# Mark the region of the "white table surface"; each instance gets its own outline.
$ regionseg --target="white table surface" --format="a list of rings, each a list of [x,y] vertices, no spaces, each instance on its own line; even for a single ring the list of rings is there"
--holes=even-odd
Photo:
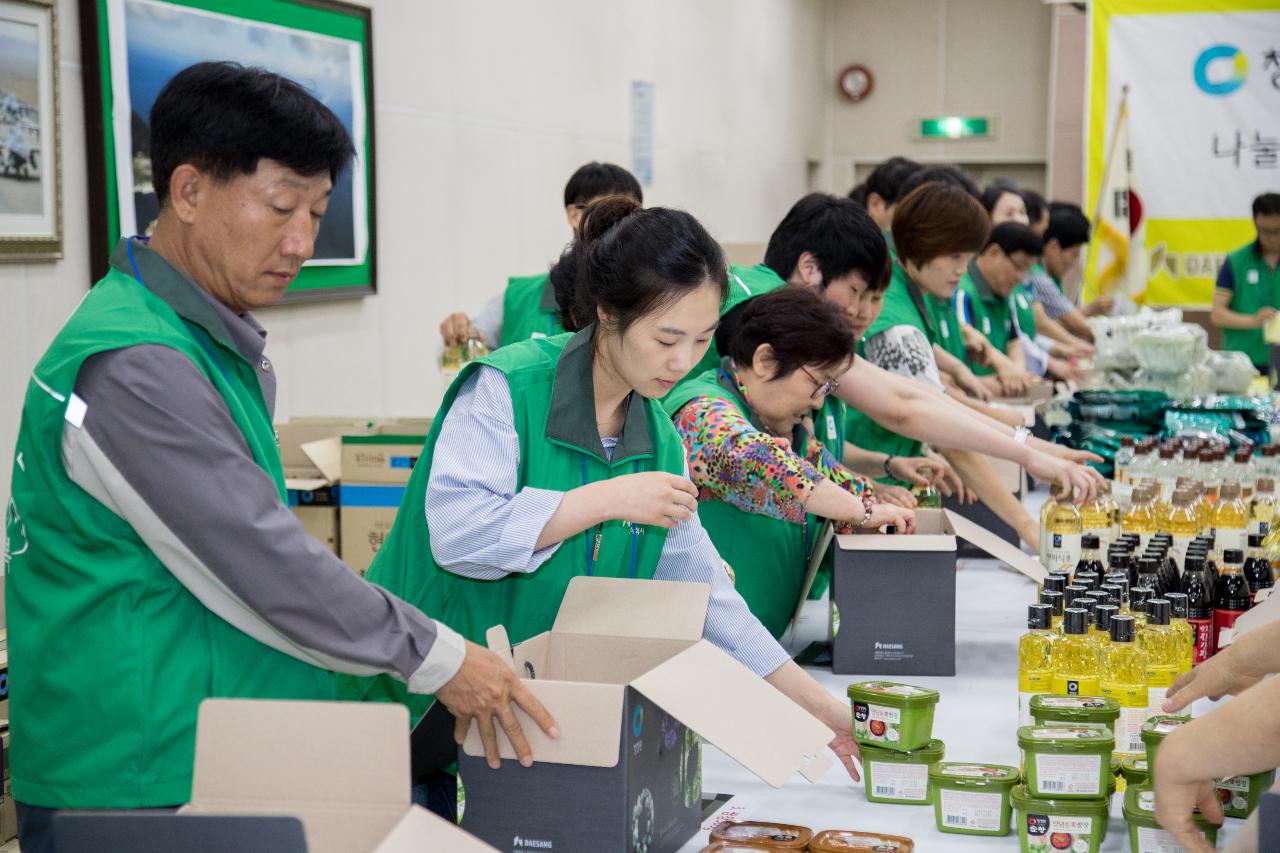
[[[1026,608],[1035,595],[1035,584],[994,560],[959,560],[957,583],[957,677],[906,677],[899,680],[939,690],[942,696],[935,713],[934,735],[946,744],[945,760],[1018,766],[1016,667],[1016,640],[1025,630]],[[946,834],[937,831],[932,807],[868,803],[863,785],[852,781],[838,763],[814,784],[797,775],[780,789],[772,789],[711,745],[704,748],[703,793],[736,794],[729,806],[743,809],[737,820],[768,820],[807,826],[814,830],[841,829],[877,831],[912,837],[919,853],[982,850],[1019,850],[1016,830],[1003,838]],[[1129,851],[1127,826],[1121,812],[1121,794],[1113,799],[1108,836],[1101,850],[1108,853]],[[800,648],[825,634],[825,602],[809,602],[795,645]],[[869,677],[833,674],[828,670],[810,668],[813,675],[835,695],[844,698],[846,685]],[[707,843],[707,823],[703,831],[681,849],[679,853],[696,853]],[[1241,821],[1229,819],[1219,837],[1219,848]]]

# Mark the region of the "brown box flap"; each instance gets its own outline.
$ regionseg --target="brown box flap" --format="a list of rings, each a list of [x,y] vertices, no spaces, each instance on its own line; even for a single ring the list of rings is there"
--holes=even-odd
[[[563,633],[680,639],[694,641],[701,640],[711,589],[707,584],[656,580],[635,581],[627,579],[578,576],[571,579],[552,628],[552,632]]]

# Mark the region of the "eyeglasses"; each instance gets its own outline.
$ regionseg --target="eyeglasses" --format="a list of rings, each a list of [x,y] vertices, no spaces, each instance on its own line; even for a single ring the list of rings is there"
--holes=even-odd
[[[812,399],[816,400],[820,400],[829,394],[834,392],[839,386],[839,381],[834,378],[824,381],[813,375],[807,368],[800,366],[800,368],[817,386],[812,395]]]

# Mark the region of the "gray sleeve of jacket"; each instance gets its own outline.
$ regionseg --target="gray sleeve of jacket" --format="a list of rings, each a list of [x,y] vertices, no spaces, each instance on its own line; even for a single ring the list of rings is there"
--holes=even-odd
[[[210,610],[262,643],[320,668],[357,675],[390,674],[406,681],[413,692],[433,693],[456,674],[465,654],[465,642],[455,632],[382,589],[363,580],[308,534],[278,496],[274,482],[258,465],[219,393],[184,355],[164,346],[145,345],[102,353],[87,359],[79,374],[63,431],[63,460],[71,479],[130,524],[175,577]]]

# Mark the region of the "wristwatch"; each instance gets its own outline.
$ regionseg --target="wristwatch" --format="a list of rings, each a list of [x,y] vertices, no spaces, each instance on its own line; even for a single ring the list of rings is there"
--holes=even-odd
[[[1019,426],[1014,430],[1013,439],[1015,442],[1026,445],[1028,440],[1031,436],[1031,430],[1025,426]]]

